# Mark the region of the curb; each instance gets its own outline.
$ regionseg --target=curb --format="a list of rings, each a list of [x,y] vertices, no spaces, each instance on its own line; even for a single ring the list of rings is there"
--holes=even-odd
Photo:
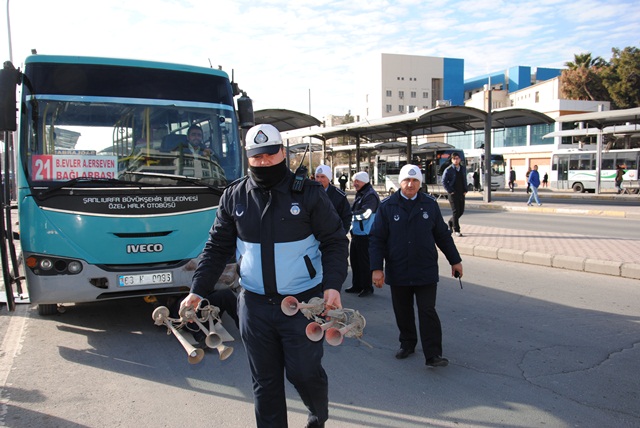
[[[640,213],[634,213],[618,210],[579,209],[565,208],[553,208],[544,206],[540,207],[536,206],[526,206],[502,205],[498,203],[475,203],[466,201],[465,208],[473,209],[499,211],[505,211],[527,213],[540,213],[549,214],[572,215],[578,215],[621,218],[640,219]],[[438,201],[439,205],[449,207],[448,201]]]
[[[457,250],[463,255],[495,259],[506,261],[530,264],[577,271],[614,276],[618,276],[631,279],[640,279],[640,264],[609,261],[562,255],[556,255],[529,251],[456,243]]]

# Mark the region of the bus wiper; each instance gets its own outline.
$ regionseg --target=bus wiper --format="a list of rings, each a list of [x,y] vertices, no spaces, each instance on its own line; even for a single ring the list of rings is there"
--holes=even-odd
[[[127,174],[152,177],[165,178],[197,185],[209,188],[215,195],[222,196],[222,191],[219,187],[209,184],[202,180],[197,178],[180,175],[161,173],[148,172],[136,171],[123,171],[122,174]]]
[[[133,182],[110,178],[79,177],[80,178],[74,178],[49,188],[38,193],[37,197],[44,199],[48,197],[53,193],[63,188],[74,187],[79,184],[116,184],[122,186],[122,185],[130,187],[149,187],[150,185],[146,183]]]

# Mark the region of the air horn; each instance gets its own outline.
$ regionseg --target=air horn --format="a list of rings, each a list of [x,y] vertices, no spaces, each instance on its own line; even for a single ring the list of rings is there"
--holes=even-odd
[[[281,307],[283,313],[289,316],[293,316],[300,310],[309,319],[314,320],[308,324],[305,330],[307,337],[313,341],[320,341],[324,335],[328,343],[333,346],[339,346],[343,341],[344,337],[352,337],[364,342],[361,338],[366,324],[365,318],[357,311],[345,308],[328,310],[325,314],[327,319],[322,318],[321,315],[324,311],[324,300],[317,297],[310,299],[308,303],[300,302],[293,296],[287,296],[282,300]]]
[[[324,332],[335,324],[335,321],[331,320],[326,322],[320,323],[316,321],[309,323],[305,329],[307,337],[311,340],[316,342],[321,340],[324,334]]]
[[[325,336],[327,343],[333,346],[337,346],[341,344],[345,336],[349,337],[360,338],[363,334],[364,327],[366,326],[366,320],[359,312],[349,309],[345,309],[341,310],[335,310],[329,311],[328,316],[339,318],[340,316],[339,312],[343,312],[341,320],[336,321],[340,328],[332,327],[327,329]]]
[[[310,319],[314,316],[320,315],[324,310],[324,299],[317,297],[311,298],[308,303],[301,303],[293,296],[286,296],[281,303],[281,308],[284,314],[291,316],[295,315],[300,309],[306,317]]]
[[[197,364],[204,358],[204,350],[196,348],[174,327],[169,318],[170,310],[164,306],[160,306],[153,311],[152,318],[157,326],[165,325],[168,329],[167,334],[173,333],[188,354],[188,362],[191,364]]]
[[[210,348],[216,348],[222,344],[222,340],[220,336],[215,332],[207,329],[197,316],[196,311],[189,307],[181,307],[179,311],[180,317],[188,322],[195,322],[206,335],[205,344]]]

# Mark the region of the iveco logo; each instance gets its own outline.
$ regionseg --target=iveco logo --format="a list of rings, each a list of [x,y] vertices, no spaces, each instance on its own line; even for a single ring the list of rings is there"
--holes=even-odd
[[[126,247],[127,253],[157,253],[163,251],[163,245],[158,243],[156,244],[128,244]]]

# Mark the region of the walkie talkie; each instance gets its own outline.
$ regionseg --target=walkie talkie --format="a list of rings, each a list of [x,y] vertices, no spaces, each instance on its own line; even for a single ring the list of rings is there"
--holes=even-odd
[[[304,153],[300,164],[298,168],[296,169],[294,178],[291,186],[291,190],[295,193],[302,193],[303,191],[304,181],[307,177],[308,171],[307,167],[303,163],[304,159],[308,150],[308,146]]]

